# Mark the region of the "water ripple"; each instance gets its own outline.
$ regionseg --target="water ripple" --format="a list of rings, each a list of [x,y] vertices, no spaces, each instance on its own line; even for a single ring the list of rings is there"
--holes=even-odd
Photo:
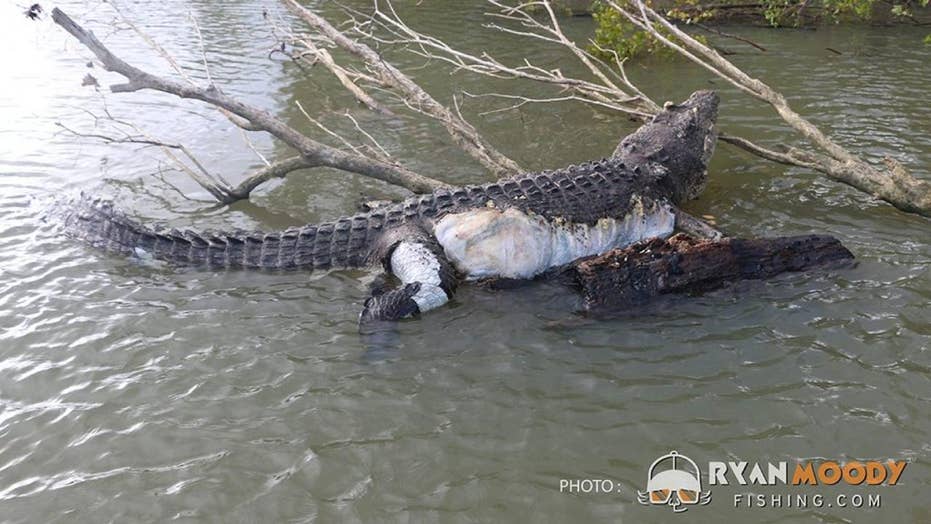
[[[594,321],[571,314],[577,300],[559,286],[533,285],[501,293],[466,285],[449,307],[400,326],[397,347],[387,354],[366,352],[355,322],[368,292],[360,271],[318,275],[195,271],[146,267],[98,253],[62,238],[41,216],[50,197],[83,190],[113,197],[134,216],[179,227],[280,228],[343,214],[363,195],[400,196],[400,192],[335,172],[299,173],[235,206],[210,208],[202,201],[183,200],[151,176],[162,161],[156,152],[112,148],[57,135],[56,120],[92,125],[80,108],[101,108],[101,93],[78,88],[88,57],[51,26],[15,24],[0,35],[28,52],[2,54],[6,84],[21,96],[0,99],[5,129],[0,130],[0,500],[10,521],[212,520],[295,521],[527,521],[529,509],[556,520],[661,522],[662,512],[643,511],[633,500],[650,460],[676,446],[703,460],[908,457],[914,462],[882,516],[903,521],[920,514],[931,479],[927,463],[931,385],[931,254],[926,219],[902,214],[860,193],[800,169],[764,163],[722,146],[713,161],[709,188],[689,210],[715,216],[723,229],[744,236],[826,233],[839,237],[859,258],[855,266],[743,284],[695,297],[681,297],[624,318]],[[924,37],[920,29],[837,28],[808,33],[735,28],[771,49],[765,54],[735,55],[735,60],[790,95],[792,104],[846,145],[876,156],[893,155],[924,177],[931,159],[931,110],[926,102],[927,49],[901,43]],[[355,132],[340,115],[350,98],[324,74],[303,75],[290,64],[266,60],[271,38],[256,2],[146,2],[125,7],[197,80],[206,78],[188,12],[199,18],[212,77],[229,93],[268,108],[299,129],[314,130],[293,104],[299,98],[341,132]],[[554,167],[603,155],[634,124],[574,104],[524,107],[520,112],[479,116],[496,103],[478,99],[464,105],[467,118],[526,167]],[[107,107],[161,137],[188,144],[209,167],[233,179],[261,163],[221,115],[194,103],[141,93],[106,97]],[[407,165],[458,184],[485,176],[433,123],[402,115],[387,122],[358,110],[356,117]],[[722,90],[722,124],[765,143],[786,142],[787,132],[767,107],[707,79],[686,63],[671,61],[628,70],[647,90],[673,100],[708,84]],[[472,32],[482,21],[480,5],[426,2],[401,6],[417,26],[512,64],[529,55],[536,63],[573,73],[574,65],[541,45]],[[105,7],[63,2],[135,63],[171,73],[160,57],[143,50],[130,32],[109,32]],[[615,478],[625,493],[600,499],[561,495],[560,478]],[[400,53],[395,58],[441,99],[451,97],[449,72]],[[474,92],[507,89],[505,84],[455,75],[456,86]],[[581,40],[591,34],[591,19],[572,18],[564,26]],[[700,508],[708,520],[734,519],[726,504]],[[844,521],[827,511],[800,511],[789,518]],[[181,174],[164,173],[189,196],[200,190]],[[273,160],[288,153],[259,138],[257,147]],[[842,57],[825,56],[825,46],[843,50]],[[760,514],[758,521],[777,522],[782,517]]]

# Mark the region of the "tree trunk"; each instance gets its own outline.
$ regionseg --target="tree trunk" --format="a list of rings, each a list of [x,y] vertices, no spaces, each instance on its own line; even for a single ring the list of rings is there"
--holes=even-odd
[[[580,289],[585,310],[603,312],[626,309],[641,305],[663,294],[700,292],[720,288],[730,282],[749,279],[767,279],[782,273],[804,271],[826,265],[852,261],[854,257],[835,237],[816,235],[751,239],[698,240],[683,234],[678,234],[668,239],[652,239],[621,249],[573,263],[568,276]]]

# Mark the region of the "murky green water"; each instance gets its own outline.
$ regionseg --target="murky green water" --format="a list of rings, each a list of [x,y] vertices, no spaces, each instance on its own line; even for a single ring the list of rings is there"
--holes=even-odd
[[[105,146],[61,133],[55,122],[92,131],[87,109],[130,119],[161,139],[186,143],[208,167],[234,180],[261,163],[218,112],[153,93],[102,95],[79,84],[88,71],[107,83],[111,76],[85,66],[87,54],[48,22],[27,24],[11,1],[2,8],[0,103],[0,522],[157,520],[370,522],[567,521],[681,522],[930,521],[931,383],[931,224],[801,170],[778,167],[723,146],[715,156],[709,188],[689,209],[716,217],[721,228],[739,235],[827,233],[839,236],[860,259],[857,268],[779,278],[673,302],[644,316],[585,323],[570,313],[575,300],[562,289],[542,285],[501,292],[465,287],[450,306],[403,326],[397,351],[369,353],[357,335],[356,320],[370,276],[360,271],[319,275],[161,270],[104,255],[59,237],[38,220],[50,195],[83,191],[109,195],[135,216],[179,226],[281,228],[351,212],[360,196],[401,196],[399,191],[336,172],[304,172],[260,191],[251,201],[219,208],[153,149]],[[854,150],[897,157],[925,177],[931,167],[931,109],[927,95],[931,48],[920,45],[923,31],[899,27],[783,31],[735,29],[768,47],[765,55],[726,41],[736,61],[790,96],[793,105]],[[258,2],[172,2],[134,2],[126,10],[197,78],[204,78],[189,9],[202,25],[212,77],[228,92],[269,108],[303,130],[312,131],[293,103],[298,99],[338,130],[352,131],[342,112],[350,101],[319,66],[310,76],[266,56],[271,41]],[[650,461],[673,448],[705,465],[709,460],[906,459],[911,462],[896,487],[797,490],[714,486],[712,503],[681,516],[635,503]],[[480,116],[500,103],[469,99],[464,112],[493,142],[528,168],[548,168],[605,155],[634,124],[578,105],[551,105]],[[424,173],[458,183],[483,180],[482,170],[455,148],[439,126],[410,116],[382,119],[352,109],[392,153]],[[696,88],[721,88],[723,126],[766,142],[786,136],[770,111],[682,62],[631,66],[630,74],[660,100],[677,100]],[[414,25],[472,50],[487,50],[509,62],[527,56],[542,66],[576,70],[559,51],[479,29],[483,7],[464,2],[426,2],[406,14]],[[882,509],[734,509],[734,493],[836,493],[882,495]],[[126,32],[116,32],[106,3],[64,3],[128,60],[169,74],[169,68]],[[459,77],[400,53],[394,56],[443,101],[456,90],[539,92],[537,87]],[[561,478],[612,478],[620,492],[600,495],[559,493]],[[288,152],[259,135],[255,146],[274,160]],[[588,18],[564,22],[580,38],[592,30]]]

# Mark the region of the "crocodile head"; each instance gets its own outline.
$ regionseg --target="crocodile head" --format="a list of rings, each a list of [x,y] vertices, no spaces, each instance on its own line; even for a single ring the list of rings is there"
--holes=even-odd
[[[707,166],[714,151],[717,138],[716,123],[719,99],[715,92],[704,90],[695,92],[685,101],[679,104],[667,103],[662,111],[649,122],[623,140],[614,152],[615,156],[621,156],[630,167],[640,165],[645,173],[664,179],[653,181],[667,188],[669,198],[676,203],[693,198],[701,192],[707,180]]]

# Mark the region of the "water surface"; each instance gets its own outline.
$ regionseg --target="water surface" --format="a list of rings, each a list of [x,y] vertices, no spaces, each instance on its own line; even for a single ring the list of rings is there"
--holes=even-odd
[[[152,148],[106,145],[68,135],[55,122],[89,133],[103,108],[164,140],[184,143],[211,169],[235,181],[262,162],[216,110],[151,92],[115,95],[79,85],[88,72],[105,85],[120,79],[87,65],[89,54],[48,21],[29,23],[5,3],[1,22],[0,175],[0,519],[14,522],[175,520],[333,522],[600,521],[667,522],[669,511],[636,504],[650,461],[673,448],[698,460],[910,459],[899,486],[881,489],[883,508],[868,515],[893,521],[929,522],[931,371],[931,241],[928,222],[806,171],[768,163],[722,145],[715,156],[708,189],[689,209],[736,235],[827,233],[839,237],[860,260],[856,268],[786,276],[671,302],[642,316],[592,322],[571,314],[576,300],[559,287],[539,285],[500,292],[465,286],[450,306],[400,326],[396,350],[372,353],[357,334],[356,319],[372,275],[356,271],[320,275],[167,270],[108,256],[60,237],[39,220],[50,197],[83,191],[113,198],[133,216],[181,227],[277,229],[350,213],[362,197],[402,197],[403,191],[334,171],[301,172],[260,189],[250,201],[220,207]],[[788,95],[794,107],[850,148],[875,157],[892,154],[924,178],[931,169],[931,109],[927,95],[931,48],[919,45],[924,32],[910,28],[830,28],[812,31],[731,28],[765,45],[766,54],[726,41],[735,61]],[[229,93],[271,110],[299,129],[320,135],[294,105],[299,100],[331,127],[352,134],[346,107],[397,157],[423,173],[455,183],[486,181],[488,176],[453,145],[439,125],[403,113],[388,119],[365,113],[317,66],[310,75],[266,53],[275,42],[261,12],[273,2],[133,2],[125,12],[168,50],[194,79],[206,80],[193,14],[201,27],[211,77]],[[495,145],[529,169],[553,168],[606,155],[635,124],[620,117],[574,104],[527,106],[516,112],[487,113],[503,103],[481,99],[465,101],[464,113]],[[630,65],[630,74],[662,103],[710,86],[722,93],[722,126],[766,143],[793,139],[768,109],[682,61]],[[472,51],[487,51],[512,64],[525,55],[542,66],[579,70],[561,51],[481,29],[483,7],[463,2],[427,2],[403,12],[413,25]],[[735,510],[732,488],[716,488],[711,505],[689,511],[693,521],[800,522],[862,521],[868,513],[849,509]],[[63,2],[71,12],[129,61],[168,75],[170,67],[117,23],[106,3]],[[443,102],[458,91],[540,93],[540,87],[463,76],[395,50],[391,56]],[[613,478],[622,492],[609,495],[560,494],[562,478]],[[253,144],[272,161],[289,155],[287,149],[258,134]],[[568,31],[582,39],[592,32],[591,19],[565,20]]]

